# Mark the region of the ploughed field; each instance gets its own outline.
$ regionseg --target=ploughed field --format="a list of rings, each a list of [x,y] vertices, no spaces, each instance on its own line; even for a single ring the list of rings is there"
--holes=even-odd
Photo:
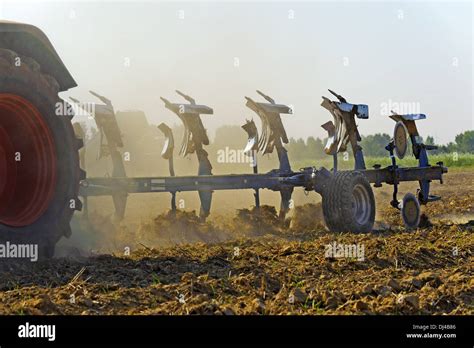
[[[404,231],[398,212],[389,206],[390,186],[375,190],[378,210],[375,230],[368,234],[332,234],[323,225],[319,201],[296,206],[285,225],[278,221],[276,211],[270,206],[262,206],[259,215],[252,209],[243,209],[202,223],[190,212],[180,212],[175,216],[166,213],[141,221],[139,225],[116,224],[98,213],[91,214],[90,222],[76,221],[76,229],[82,229],[85,236],[95,235],[90,248],[66,246],[58,248],[58,257],[48,261],[32,263],[0,260],[0,314],[217,314],[221,315],[250,314],[474,314],[474,308],[474,171],[456,172],[446,174],[444,186],[433,182],[433,193],[442,195],[442,200],[422,208],[428,218],[418,230],[410,232]],[[401,186],[414,192],[415,183]]]

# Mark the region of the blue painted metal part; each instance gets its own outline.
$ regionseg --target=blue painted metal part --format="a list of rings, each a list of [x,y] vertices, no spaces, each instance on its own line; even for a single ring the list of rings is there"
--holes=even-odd
[[[276,146],[280,166],[279,167],[280,172],[284,173],[291,172],[291,168],[288,156],[287,150],[282,146]]]
[[[366,167],[364,157],[362,150],[363,149],[358,149],[354,156],[355,160],[355,170],[362,170],[366,169]]]
[[[397,122],[400,121],[414,121],[426,119],[426,115],[424,114],[407,114],[403,115],[393,114],[388,117],[392,118],[392,119]],[[405,123],[406,126],[407,124],[407,122],[403,122]]]
[[[398,115],[405,120],[415,121],[418,120],[426,119],[426,115],[424,114],[406,114],[402,115]]]
[[[336,104],[340,110],[344,112],[350,112],[354,111],[355,114],[358,118],[363,119],[367,119],[369,118],[369,114],[368,105],[362,104],[353,104],[345,102],[340,102]]]
[[[428,158],[427,151],[423,143],[418,142],[417,136],[410,136],[412,143],[413,151],[415,156],[418,160],[418,167],[428,167],[430,166]],[[430,185],[430,181],[425,179],[421,179],[423,180],[419,180],[420,190],[418,196],[418,198],[421,204],[426,204],[429,199]]]
[[[207,152],[202,148],[196,150],[197,155],[199,164],[198,173],[199,176],[206,175],[212,175],[212,167],[210,161],[209,161]],[[210,213],[212,198],[212,190],[199,190],[198,192],[201,204],[200,209],[200,218],[206,218]]]
[[[299,172],[281,173],[277,169],[264,174],[240,174],[218,175],[159,177],[119,178],[90,178],[83,180],[80,188],[81,196],[94,196],[109,195],[117,190],[131,193],[154,192],[178,192],[208,190],[260,189],[268,189],[276,192],[286,187],[303,187],[308,190],[314,189],[316,184],[314,180],[315,177],[323,180],[331,177],[325,168],[316,169],[312,167],[308,167]],[[382,182],[393,184],[394,175],[398,182],[429,180],[440,180],[443,174],[447,172],[447,168],[440,166],[419,167],[409,168],[398,167],[394,170],[390,166],[385,168],[360,170],[370,182]],[[318,176],[322,172],[323,176]]]

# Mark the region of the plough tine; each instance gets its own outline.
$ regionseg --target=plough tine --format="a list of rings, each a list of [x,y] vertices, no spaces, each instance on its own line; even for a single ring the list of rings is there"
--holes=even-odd
[[[246,106],[252,110],[258,115],[261,120],[262,126],[261,136],[258,142],[258,150],[261,151],[263,155],[273,152],[273,145],[269,142],[271,142],[271,134],[272,132],[270,123],[267,115],[259,109],[259,107],[257,103],[249,97],[244,97],[247,101]]]
[[[248,140],[246,145],[244,149],[244,153],[248,156],[252,155],[252,152],[257,151],[258,151],[258,131],[255,124],[253,120],[247,120],[245,124],[241,127],[244,129],[248,136]]]
[[[162,158],[168,160],[170,176],[174,177],[175,175],[173,158],[174,146],[174,139],[172,129],[164,123],[161,123],[158,127],[163,133],[165,137],[165,143],[162,150],[161,154]],[[172,191],[171,194],[172,195],[171,202],[171,206],[172,212],[176,212],[176,191]]]
[[[330,93],[336,97],[339,101],[332,101],[323,96],[323,102],[320,104],[331,113],[334,119],[334,136],[329,138],[325,149],[326,153],[333,155],[337,155],[337,153],[346,151],[348,143],[351,145],[355,160],[355,169],[360,170],[365,169],[365,164],[362,149],[358,143],[361,139],[357,126],[355,122],[355,117],[363,119],[368,119],[368,106],[364,104],[349,104],[345,98],[329,89]],[[335,170],[337,167],[337,161],[335,161]]]
[[[261,137],[258,142],[258,149],[264,154],[271,153],[276,148],[280,165],[279,170],[282,173],[287,173],[291,171],[291,167],[289,161],[287,152],[282,143],[288,143],[287,135],[281,120],[280,114],[284,113],[288,114],[293,112],[289,106],[281,104],[276,104],[274,99],[258,90],[257,93],[270,103],[264,103],[256,102],[252,99],[248,97],[244,97],[247,100],[246,105],[260,117],[262,122],[262,128]],[[293,189],[283,188],[279,190],[282,197],[280,211],[280,217],[284,218],[290,206],[291,196]]]
[[[199,216],[202,221],[205,221],[208,216],[209,216],[211,207],[212,198],[212,194],[213,192],[208,190],[204,191],[205,190],[201,190],[199,191],[198,191],[201,204],[200,208],[200,212]]]
[[[85,159],[86,152],[86,148],[87,147],[83,146],[79,149],[79,164],[80,168],[84,171],[84,177],[81,179],[85,179],[86,164]],[[85,137],[85,133],[80,123],[76,122],[73,124],[73,128],[76,138],[80,139],[84,142]],[[88,200],[86,195],[84,198],[83,196],[83,203],[82,216],[87,219],[88,217]],[[74,101],[73,98],[70,99],[79,104],[79,101],[75,100]]]
[[[258,131],[255,124],[253,120],[246,120],[246,123],[242,127],[246,132],[248,136],[248,140],[246,146],[244,150],[244,154],[250,157],[252,161],[253,173],[256,174],[258,173],[257,155],[258,149]],[[258,210],[260,207],[260,202],[259,189],[255,189],[254,197],[255,201],[255,205]]]
[[[291,197],[293,192],[293,188],[291,187],[286,187],[288,188],[283,188],[280,190],[281,200],[279,215],[280,220],[284,221],[287,214],[290,208],[291,204]]]
[[[325,153],[333,156],[333,172],[336,173],[337,171],[337,155],[338,151],[337,150],[336,129],[332,121],[329,121],[324,124],[320,126],[328,132],[328,137],[327,142],[324,149]]]
[[[206,130],[203,125],[200,116],[202,114],[213,114],[213,109],[205,105],[197,105],[195,99],[185,94],[180,91],[176,90],[176,93],[184,98],[190,104],[176,103],[172,103],[160,96],[166,107],[178,116],[183,123],[184,127],[184,135],[180,150],[180,155],[185,156],[195,152],[199,163],[198,175],[212,175],[212,166],[208,158],[208,153],[204,150],[203,146],[209,144],[209,139]],[[198,190],[201,203],[200,216],[203,220],[209,215],[212,198],[212,190]]]
[[[271,131],[270,124],[267,117],[265,115],[261,115],[263,116],[260,116],[262,123],[262,135],[259,144],[259,151],[260,151],[265,155],[273,152],[273,146],[271,143]]]
[[[119,150],[123,145],[122,135],[117,122],[114,109],[111,100],[93,91],[89,91],[92,95],[96,97],[105,104],[95,104],[95,110],[94,119],[99,130],[100,137],[101,135],[99,154],[98,158],[110,156],[112,161],[112,172],[111,176],[114,178],[125,178],[127,177],[122,155]],[[113,202],[115,210],[114,217],[118,220],[122,220],[124,216],[128,194],[123,188],[117,188],[112,194]],[[103,146],[103,137],[107,139],[107,144]]]
[[[326,144],[325,149],[324,149],[326,154],[331,155],[332,155],[337,152],[337,146],[335,137],[336,131],[336,129],[332,121],[327,122],[320,126],[327,131],[328,135],[327,143]]]
[[[119,221],[123,219],[124,217],[126,207],[127,199],[127,193],[119,192],[117,193],[112,195],[115,211],[114,215],[115,219],[119,220]]]
[[[260,117],[262,121],[262,128],[261,137],[259,143],[259,149],[263,154],[272,153],[274,148],[276,147],[280,164],[280,171],[285,172],[291,171],[291,169],[286,150],[281,143],[288,143],[288,139],[279,114],[284,113],[288,114],[292,113],[291,107],[281,104],[276,104],[272,98],[259,91],[256,92],[265,98],[269,103],[256,102],[249,97],[245,97],[247,101],[246,105]]]
[[[198,190],[201,203],[200,213],[200,217],[203,221],[209,216],[210,212],[213,190]],[[212,175],[212,166],[208,158],[208,154],[202,147],[196,150],[197,155],[199,163],[198,175]]]
[[[164,134],[165,138],[165,143],[162,150],[161,155],[163,159],[169,160],[173,158],[174,144],[174,139],[173,135],[172,130],[169,126],[164,123],[162,123],[156,127]],[[170,167],[170,175],[174,177],[174,171],[175,170]]]

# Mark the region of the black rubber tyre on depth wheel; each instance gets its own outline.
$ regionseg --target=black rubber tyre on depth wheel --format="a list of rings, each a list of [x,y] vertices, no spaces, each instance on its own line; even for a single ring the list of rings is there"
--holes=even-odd
[[[375,218],[375,201],[372,189],[366,177],[360,171],[342,171],[336,173],[330,180],[322,196],[322,203],[324,219],[329,230],[333,232],[343,232],[366,233],[372,230]]]
[[[59,86],[54,78],[41,72],[41,68],[36,61],[28,57],[20,56],[11,50],[0,48],[0,243],[21,244],[38,244],[38,258],[48,258],[53,256],[55,245],[62,236],[69,236],[71,232],[69,223],[74,211],[81,208],[81,203],[78,198],[79,181],[85,176],[79,166],[78,149],[83,145],[75,136],[71,123],[72,115],[57,115],[58,102],[62,103],[58,96]]]

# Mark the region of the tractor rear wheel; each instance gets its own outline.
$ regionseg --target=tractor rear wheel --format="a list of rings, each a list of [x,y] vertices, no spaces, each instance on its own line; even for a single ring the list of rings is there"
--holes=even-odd
[[[333,232],[343,232],[366,233],[372,230],[375,218],[375,201],[372,189],[365,175],[358,171],[342,171],[336,173],[331,179],[323,194],[322,201],[324,219],[329,230]]]
[[[37,62],[28,57],[21,56],[10,50],[1,48],[0,53],[0,243],[21,244],[37,244],[39,258],[53,257],[55,245],[63,235],[67,237],[71,234],[69,223],[74,211],[81,208],[81,203],[78,199],[79,180],[85,175],[79,166],[78,149],[82,144],[76,139],[71,122],[72,115],[58,114],[58,103],[62,103],[58,96],[59,86],[54,78],[41,72],[41,68]]]

